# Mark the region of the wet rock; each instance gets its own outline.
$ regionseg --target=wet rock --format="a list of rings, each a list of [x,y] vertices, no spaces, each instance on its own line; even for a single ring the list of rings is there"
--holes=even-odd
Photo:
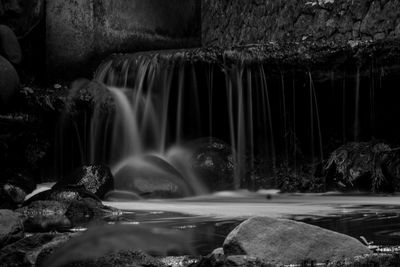
[[[194,193],[185,181],[181,174],[171,165],[163,159],[157,156],[151,155],[147,155],[142,158],[135,159],[130,163],[121,168],[116,174],[115,182],[116,184],[116,189],[125,190],[134,192],[143,198],[179,198],[191,195]]]
[[[198,257],[186,256],[171,256],[167,257],[164,257],[158,258],[162,263],[169,267],[184,267],[193,266],[193,264],[197,264],[200,260]]]
[[[377,192],[393,192],[400,189],[400,156],[397,150],[392,148],[386,144],[373,141],[369,142],[357,142],[349,143],[340,147],[333,152],[324,167],[328,181],[341,190],[357,190]]]
[[[121,213],[120,211],[114,208],[104,205],[93,199],[89,198],[86,198],[80,201],[72,201],[69,205],[65,215],[69,218],[73,227],[85,225],[89,222],[100,219],[106,217],[118,217]]]
[[[107,113],[113,111],[115,107],[113,98],[110,92],[105,85],[97,81],[93,80],[93,81],[86,79],[78,79],[71,84],[68,96],[66,100],[66,111],[68,115],[78,115],[84,111],[99,112]]]
[[[35,201],[24,207],[15,211],[24,216],[24,225],[26,230],[32,232],[44,232],[56,230],[61,231],[66,231],[72,227],[72,223],[66,215],[69,205],[70,204],[66,203],[55,201]]]
[[[223,248],[226,256],[244,255],[257,258],[275,264],[297,264],[307,260],[312,260],[318,262],[335,261],[371,253],[369,249],[360,242],[354,238],[318,227],[302,223],[289,220],[281,220],[264,217],[256,217],[247,220],[234,229],[227,237],[224,242]]]
[[[201,260],[196,266],[202,267],[203,266],[222,266],[226,265],[226,258],[224,254],[223,248],[221,247],[222,248],[218,248],[211,252],[210,254],[203,258]]]
[[[14,212],[10,210],[0,210],[0,248],[19,239],[23,238],[24,234],[24,230],[20,214]]]
[[[0,55],[0,78],[1,76],[0,83],[0,102],[7,103],[15,93],[17,91],[19,84],[19,77],[15,69],[14,68],[10,63],[10,62]]]
[[[65,202],[80,201],[85,198],[90,198],[100,203],[102,201],[93,193],[88,191],[82,186],[67,186],[60,188],[55,188],[48,190],[43,191],[33,196],[25,201],[24,205],[28,205],[33,202],[38,200],[45,201],[56,201]]]
[[[193,166],[195,172],[201,180],[210,190],[214,191],[229,190],[234,189],[234,166],[231,147],[224,142],[215,138],[201,138],[189,144],[188,146],[193,152],[192,156]]]
[[[83,226],[92,221],[107,216],[111,216],[118,213],[117,210],[103,205],[96,200],[89,198],[85,198],[78,200],[74,200],[66,202],[54,201],[35,201],[24,207],[16,210],[24,216],[24,225],[27,230],[34,232],[43,232],[55,230],[60,231],[66,231],[74,227]]]
[[[223,262],[225,260],[225,256],[224,251],[222,247],[218,248],[212,251],[212,254],[211,252],[210,257],[214,259],[216,263],[221,262]]]
[[[19,44],[18,40],[14,33],[8,26],[4,25],[0,25],[0,55],[4,56],[8,61],[14,64],[16,64],[20,63],[22,59],[22,55],[21,48]]]
[[[2,174],[6,177],[0,183],[0,193],[7,197],[15,206],[22,204],[24,201],[26,196],[30,193],[36,188],[36,184],[33,178],[27,173],[22,171],[14,170],[8,170]]]
[[[6,184],[3,186],[3,190],[7,196],[11,199],[13,203],[18,204],[22,204],[24,201],[27,194],[26,192],[19,187],[11,184]]]
[[[35,264],[37,264],[38,256],[44,251],[58,247],[62,244],[68,241],[72,236],[71,234],[56,234],[45,233],[41,234],[36,234],[22,239],[14,243],[3,248],[0,252],[0,267],[7,266],[9,267],[14,266],[39,266]]]
[[[66,186],[76,186],[82,185],[88,191],[94,194],[100,198],[103,198],[107,192],[114,189],[114,179],[112,174],[110,170],[107,166],[101,165],[91,165],[87,166],[83,166],[79,168],[72,174],[68,177],[56,183],[53,187],[53,189],[58,189],[62,188]]]

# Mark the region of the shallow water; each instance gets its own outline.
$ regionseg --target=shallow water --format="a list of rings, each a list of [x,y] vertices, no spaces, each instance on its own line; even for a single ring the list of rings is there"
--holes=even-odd
[[[392,248],[400,246],[400,196],[394,195],[387,196],[383,195],[361,195],[325,194],[321,195],[313,194],[255,194],[243,193],[221,193],[214,195],[178,200],[152,200],[132,202],[107,202],[106,204],[125,210],[121,223],[153,225],[159,227],[165,227],[184,231],[191,236],[191,242],[197,253],[203,255],[207,254],[216,248],[221,246],[227,234],[243,220],[253,216],[267,216],[279,218],[288,218],[308,223],[349,235],[361,240],[361,235],[371,244],[386,248]]]
[[[246,191],[226,192],[221,192],[210,195],[183,199],[172,199],[107,202],[103,203],[123,210],[123,215],[118,218],[106,218],[102,221],[98,221],[74,230],[82,231],[94,224],[121,224],[154,226],[156,228],[176,229],[184,232],[189,239],[194,251],[199,255],[206,255],[216,248],[222,246],[224,240],[230,231],[247,218],[254,216],[264,216],[293,219],[318,226],[352,236],[360,240],[363,236],[370,244],[378,246],[382,249],[400,250],[400,195],[378,195],[330,193],[320,194],[280,194],[272,189],[255,193]],[[42,186],[38,191],[51,186],[51,184]]]

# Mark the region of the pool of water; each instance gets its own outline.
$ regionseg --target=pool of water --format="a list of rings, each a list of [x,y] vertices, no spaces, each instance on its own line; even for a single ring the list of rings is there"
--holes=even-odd
[[[232,196],[226,197],[216,196],[179,200],[147,201],[107,203],[125,210],[124,214],[116,223],[139,225],[149,225],[182,231],[189,237],[191,244],[198,255],[206,255],[216,248],[221,246],[227,234],[245,219],[252,216],[267,216],[281,218],[287,218],[311,224],[352,236],[360,240],[364,239],[372,245],[376,245],[382,250],[386,249],[397,250],[400,245],[400,207],[399,196],[332,195],[275,195],[269,198],[254,195],[245,197]]]
[[[83,231],[95,224],[127,224],[133,227],[138,226],[173,229],[184,233],[189,240],[190,244],[197,255],[206,255],[216,248],[221,247],[226,235],[244,220],[254,216],[267,216],[277,218],[287,218],[311,224],[352,236],[360,240],[364,240],[382,250],[400,250],[400,195],[376,195],[331,193],[319,194],[280,194],[276,191],[263,191],[255,193],[244,191],[235,192],[220,192],[215,194],[184,199],[123,201],[104,202],[104,204],[115,207],[123,211],[122,216],[106,218],[100,221],[92,222],[74,230]]]

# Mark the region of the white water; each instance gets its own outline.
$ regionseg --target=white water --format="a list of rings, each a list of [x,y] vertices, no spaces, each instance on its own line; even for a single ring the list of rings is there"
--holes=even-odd
[[[362,206],[370,206],[367,210],[372,211],[380,212],[380,206],[394,206],[394,209],[400,210],[400,195],[390,196],[349,195],[339,194],[275,194],[271,195],[271,199],[267,199],[265,193],[231,192],[220,193],[206,196],[176,200],[152,200],[129,202],[105,202],[104,204],[124,210],[139,211],[163,211],[174,212],[225,219],[232,218],[247,218],[257,216],[264,216],[280,218],[290,217],[295,215],[304,216],[308,215],[319,216],[327,216],[331,214],[347,214],[353,212],[360,212]]]
[[[380,206],[392,206],[394,211],[400,212],[400,195],[348,195],[335,192],[331,192],[320,194],[280,194],[278,190],[260,190],[257,192],[251,192],[244,190],[240,191],[225,191],[212,194],[195,197],[173,200],[163,199],[157,200],[119,201],[104,201],[103,204],[117,208],[126,211],[150,211],[175,212],[200,216],[207,216],[224,219],[239,218],[247,218],[255,216],[266,216],[279,218],[283,218],[295,215],[304,215],[327,216],[331,214],[346,214],[364,209],[371,211],[381,212]],[[47,183],[38,185],[36,190],[26,197],[27,199],[43,191],[50,189],[55,183]]]

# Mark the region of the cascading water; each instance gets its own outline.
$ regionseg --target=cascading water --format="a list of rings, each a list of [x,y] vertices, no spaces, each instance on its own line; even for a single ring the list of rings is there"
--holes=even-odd
[[[72,120],[72,128],[78,137],[73,145],[79,148],[79,162],[86,164],[104,163],[111,166],[116,179],[117,189],[130,188],[129,183],[139,183],[146,180],[153,185],[175,186],[181,190],[180,196],[206,193],[213,189],[204,185],[204,178],[193,169],[193,157],[191,141],[203,137],[216,137],[230,144],[232,153],[230,160],[234,168],[232,189],[270,187],[278,186],[276,176],[282,166],[296,170],[306,162],[312,164],[323,160],[326,144],[322,142],[337,133],[339,141],[357,140],[368,123],[359,118],[364,109],[360,104],[366,96],[373,104],[376,90],[373,77],[368,96],[361,90],[360,67],[351,73],[330,71],[331,96],[321,87],[315,86],[314,75],[310,70],[273,71],[259,59],[242,56],[233,56],[226,52],[221,58],[209,60],[205,57],[196,58],[197,51],[165,51],[113,56],[102,64],[95,75],[95,82],[100,89],[104,83],[103,93],[95,92],[96,98],[92,109],[83,113],[79,120]],[[376,120],[376,105],[371,105],[371,121]],[[113,102],[113,111],[104,111],[106,102]],[[80,86],[75,86],[70,95],[78,94]],[[348,114],[354,114],[354,118],[348,118]],[[60,150],[65,149],[65,144],[60,146]],[[375,76],[377,72],[371,71],[371,75]],[[338,111],[332,116],[332,109]]]

